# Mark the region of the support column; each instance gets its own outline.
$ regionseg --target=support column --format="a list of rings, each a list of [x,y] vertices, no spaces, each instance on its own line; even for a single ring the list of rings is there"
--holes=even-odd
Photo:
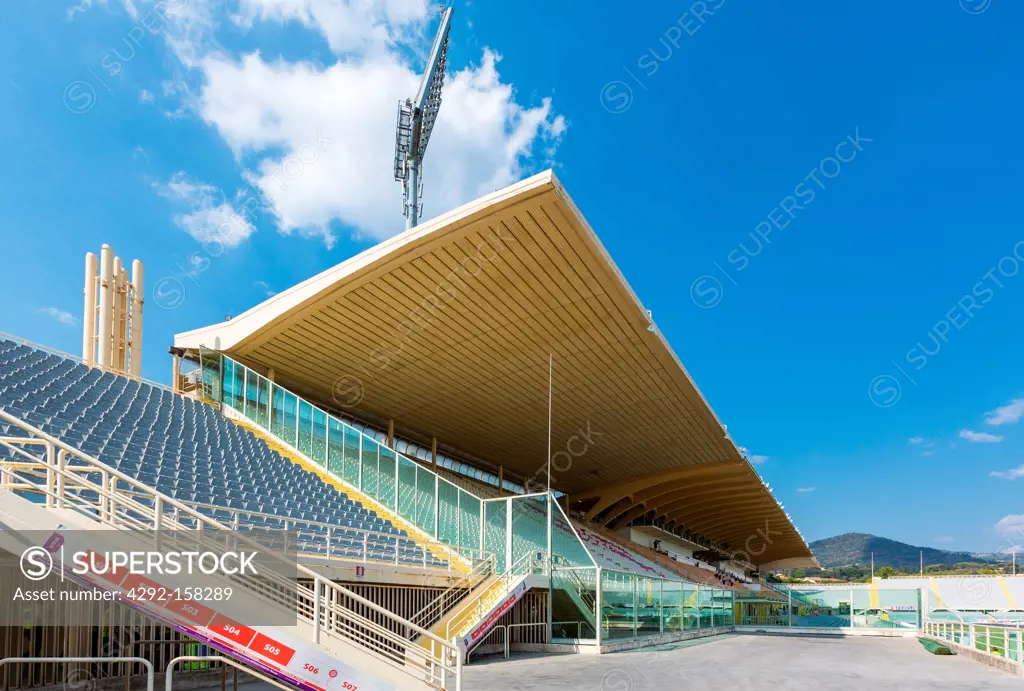
[[[172,363],[172,393],[179,393],[179,382],[180,360],[180,356],[174,353]]]
[[[144,300],[144,270],[143,263],[135,259],[132,263],[131,292],[130,343],[130,372],[133,377],[141,377],[143,312]]]
[[[85,273],[83,319],[83,358],[87,366],[92,367],[96,362],[96,348],[95,344],[96,332],[96,300],[98,265],[98,259],[96,255],[90,252],[85,256]]]
[[[436,474],[437,470],[437,441],[436,437],[432,438],[431,463],[431,467],[432,471]]]
[[[99,301],[97,353],[97,363],[102,368],[108,368],[110,364],[112,320],[113,310],[113,249],[105,243],[101,249],[100,266]]]
[[[394,450],[394,420],[390,418],[388,422],[387,439],[387,447]]]
[[[498,496],[501,497],[503,493],[503,465],[500,465],[498,475]]]

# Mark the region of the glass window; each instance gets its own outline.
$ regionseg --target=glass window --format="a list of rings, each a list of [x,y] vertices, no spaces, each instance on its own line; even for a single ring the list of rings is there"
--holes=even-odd
[[[435,499],[437,476],[420,466],[417,470],[417,520],[416,525],[432,536],[437,536],[435,519],[436,503]]]
[[[297,448],[296,432],[297,430],[297,397],[293,394],[286,392],[284,400],[284,412],[283,425],[281,439],[291,446]]]
[[[665,633],[673,633],[682,631],[682,583],[674,581],[662,581],[662,628]]]
[[[228,358],[224,358],[223,362],[222,377],[222,389],[224,393],[224,398],[223,403],[228,406],[234,408],[234,362]]]
[[[343,479],[353,486],[358,487],[360,478],[360,443],[361,437],[355,429],[347,425],[344,425],[344,466]]]
[[[637,636],[657,635],[661,633],[661,578],[638,577],[636,582],[637,588],[637,604],[636,608]]]
[[[269,411],[270,381],[264,377],[258,376],[257,383],[258,388],[257,392],[256,419],[257,424],[265,429],[269,428]]]
[[[458,497],[459,491],[457,487],[446,480],[440,479],[438,483],[438,539],[442,542],[454,545],[459,545],[458,536],[459,529],[458,512]]]
[[[310,457],[321,464],[324,464],[326,460],[326,426],[327,416],[325,412],[313,407],[312,414],[312,433],[311,452]]]
[[[626,638],[633,638],[635,634],[635,577],[631,574],[607,570],[602,570],[601,574],[602,582],[602,638],[606,640]]]
[[[506,560],[507,540],[507,518],[508,499],[501,499],[497,500],[489,500],[484,503],[485,518],[484,537],[484,551],[494,555],[496,563],[495,569],[498,574],[504,573],[507,568]]]
[[[515,566],[526,553],[547,553],[547,495],[535,495],[524,497],[510,497],[511,507],[512,563],[509,567]]]
[[[258,382],[259,376],[254,372],[246,368],[245,375],[245,402],[244,411],[245,417],[251,421],[256,422],[258,417],[257,413],[258,391]]]
[[[467,492],[460,490],[459,501],[460,522],[459,541],[461,546],[480,550],[480,500]]]
[[[362,459],[361,491],[374,499],[378,499],[379,495],[378,470],[378,444],[367,437],[363,437],[362,442]]]
[[[398,478],[398,512],[401,517],[416,525],[416,490],[417,464],[403,456],[398,456],[399,465]]]
[[[312,436],[311,432],[312,424],[312,405],[305,401],[299,398],[298,409],[298,443],[297,447],[299,451],[307,456],[311,456],[312,448]]]
[[[203,397],[207,399],[218,403],[222,401],[222,357],[218,352],[200,348],[200,357],[202,372]]]
[[[683,630],[694,630],[699,628],[700,613],[699,610],[699,590],[697,586],[693,585],[683,585],[682,590],[682,618]]]
[[[393,450],[383,445],[379,446],[379,493],[381,503],[388,508],[394,510],[396,507],[396,457]]]
[[[833,589],[813,589],[792,589],[792,626],[799,627],[821,627],[841,628],[851,626],[851,590],[847,588]]]
[[[272,390],[271,423],[270,427],[272,434],[281,439],[287,439],[284,432],[285,390],[275,385]]]
[[[591,566],[595,564],[568,521],[555,499],[548,498],[551,505],[552,523],[552,558],[555,565],[570,566]]]
[[[343,477],[344,461],[344,432],[343,425],[340,421],[333,417],[328,417],[328,441],[327,445],[328,457],[327,468],[338,477]]]
[[[552,571],[551,588],[552,616],[552,638],[572,641],[579,640],[592,640],[596,638],[596,568],[588,569],[556,569]]]

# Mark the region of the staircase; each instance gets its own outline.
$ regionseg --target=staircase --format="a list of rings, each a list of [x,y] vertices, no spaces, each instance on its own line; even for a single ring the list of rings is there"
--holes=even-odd
[[[226,543],[259,551],[279,567],[260,570],[259,577],[212,576],[217,584],[234,589],[230,602],[214,601],[131,599],[130,604],[155,620],[207,644],[242,663],[295,688],[308,690],[457,689],[460,683],[462,657],[455,646],[426,629],[397,616],[248,537],[246,531],[235,530],[38,429],[2,409],[0,419],[7,431],[0,438],[0,508],[8,528],[0,534],[6,549],[20,555],[27,535],[50,534],[39,546],[53,554],[59,549],[100,552],[117,541],[117,550],[125,550],[125,541],[136,541],[144,551],[160,551],[171,541],[176,551],[223,552]],[[69,577],[93,588],[127,597],[139,586],[139,577],[127,573],[74,575],[65,570]],[[172,590],[186,587],[179,576],[147,573],[149,586]],[[238,622],[256,611],[267,620],[279,614],[288,625],[244,626]],[[340,603],[354,602],[378,615],[377,623]]]
[[[546,586],[547,580],[544,553],[526,553],[519,558],[516,563],[502,574],[488,578],[480,583],[459,606],[453,608],[431,627],[429,635],[421,635],[415,640],[418,644],[435,655],[442,652],[437,646],[437,641],[456,641],[463,656],[483,640],[501,617],[507,612],[533,587]]]

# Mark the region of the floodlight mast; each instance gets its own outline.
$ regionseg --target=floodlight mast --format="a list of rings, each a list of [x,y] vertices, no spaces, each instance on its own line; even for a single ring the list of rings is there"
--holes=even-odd
[[[394,168],[395,180],[403,182],[403,208],[407,221],[406,228],[417,226],[421,212],[422,164],[424,155],[441,103],[441,94],[445,72],[451,20],[454,8],[453,4],[443,11],[441,21],[419,89],[414,100],[409,99],[399,102]]]

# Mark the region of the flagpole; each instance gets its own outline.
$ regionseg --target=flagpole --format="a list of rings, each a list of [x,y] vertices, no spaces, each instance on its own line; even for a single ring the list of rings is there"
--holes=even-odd
[[[549,353],[549,375],[548,408],[548,423],[547,446],[547,490],[550,494],[551,488],[551,451],[552,419],[552,388],[553,356]]]

